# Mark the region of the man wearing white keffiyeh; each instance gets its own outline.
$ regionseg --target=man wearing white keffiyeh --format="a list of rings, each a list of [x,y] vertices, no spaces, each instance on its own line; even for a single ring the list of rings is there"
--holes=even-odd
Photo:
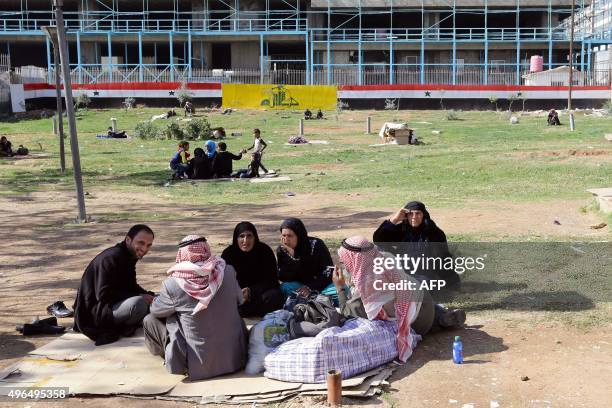
[[[188,374],[190,380],[204,379],[236,371],[242,368],[246,360],[247,332],[243,321],[238,313],[238,306],[243,300],[242,292],[236,280],[234,268],[219,257],[213,255],[205,238],[197,235],[189,235],[180,241],[175,263],[167,272],[168,277],[162,284],[161,292],[151,305],[151,314],[144,319],[145,343],[151,354],[163,356],[168,371],[175,374]]]

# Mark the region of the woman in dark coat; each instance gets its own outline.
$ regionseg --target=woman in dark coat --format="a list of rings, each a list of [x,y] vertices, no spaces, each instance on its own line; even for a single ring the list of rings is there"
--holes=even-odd
[[[281,290],[284,296],[289,296],[293,291],[307,298],[313,290],[323,294],[329,295],[337,299],[337,293],[332,281],[331,276],[333,269],[333,262],[328,248],[320,238],[309,237],[306,229],[302,221],[296,218],[288,218],[282,222],[280,229],[281,235],[281,245],[277,247],[278,275],[281,282]]]
[[[249,222],[240,222],[234,229],[232,244],[223,251],[222,258],[236,269],[238,283],[242,290],[245,301],[238,309],[242,317],[255,316],[262,316],[268,313],[282,308],[284,299],[280,291],[277,276],[277,264],[272,248],[260,241],[255,226]]]

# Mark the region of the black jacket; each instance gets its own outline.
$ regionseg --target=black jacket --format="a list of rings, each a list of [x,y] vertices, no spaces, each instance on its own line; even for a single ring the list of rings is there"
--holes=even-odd
[[[243,252],[235,245],[231,245],[224,250],[221,256],[227,263],[233,266],[236,271],[236,278],[241,288],[250,287],[251,299],[260,299],[263,293],[270,289],[279,287],[277,276],[277,265],[274,253],[270,247],[264,243],[257,241],[252,251],[248,253]]]
[[[242,157],[242,152],[238,155],[234,155],[233,153],[225,151],[220,151],[216,156],[214,160],[213,169],[214,174],[219,178],[224,177],[230,177],[233,171],[232,160],[240,160]]]
[[[375,243],[396,242],[438,242],[442,243],[447,242],[446,236],[442,230],[438,227],[432,219],[425,218],[421,226],[415,229],[405,222],[396,225],[387,220],[382,222],[373,235],[373,240]]]
[[[413,228],[406,222],[396,225],[387,220],[383,221],[373,235],[373,241],[383,249],[392,253],[401,254],[407,253],[412,256],[417,257],[422,254],[429,257],[438,257],[443,259],[452,256],[448,248],[446,235],[427,214],[419,228]],[[458,284],[460,279],[453,269],[440,269],[425,271],[417,271],[415,277],[420,281],[424,279],[445,279],[447,287]],[[409,243],[412,245],[395,245],[391,243]]]
[[[113,247],[106,249],[94,258],[87,267],[82,277],[73,308],[75,313],[74,320],[74,329],[81,332],[98,344],[104,344],[112,342],[118,339],[118,335],[122,328],[115,326],[112,311],[112,305],[133,296],[144,294],[155,294],[145,290],[136,283],[136,264],[137,260],[128,249],[124,241]]]
[[[311,289],[319,292],[327,286],[332,283],[331,274],[326,273],[326,268],[333,265],[333,261],[327,247],[323,241],[318,238],[308,237],[308,244],[307,248],[304,252],[293,257],[290,256],[283,247],[279,246],[276,251],[278,263],[278,277],[283,282],[297,281],[302,283]]]
[[[192,179],[207,179],[213,177],[213,161],[207,157],[197,157],[197,156],[189,161],[189,174]]]

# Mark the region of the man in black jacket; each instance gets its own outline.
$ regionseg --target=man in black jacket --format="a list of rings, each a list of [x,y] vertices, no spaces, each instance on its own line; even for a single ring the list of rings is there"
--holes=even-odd
[[[233,171],[233,167],[232,160],[241,160],[243,154],[247,151],[243,150],[237,155],[227,151],[227,146],[225,142],[221,142],[217,145],[219,150],[217,154],[214,159],[213,170],[217,178],[227,178],[231,177]]]
[[[75,317],[74,329],[81,332],[94,341],[98,345],[108,344],[118,340],[120,336],[130,336],[140,324],[149,311],[149,306],[154,298],[154,293],[147,291],[138,285],[136,279],[136,263],[147,254],[152,245],[154,237],[153,231],[146,225],[139,224],[132,227],[128,232],[124,240],[113,247],[106,249],[94,258],[84,272],[74,305]]]

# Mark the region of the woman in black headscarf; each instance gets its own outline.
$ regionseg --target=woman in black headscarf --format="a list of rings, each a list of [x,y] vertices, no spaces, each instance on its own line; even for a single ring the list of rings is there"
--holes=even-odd
[[[418,201],[411,201],[382,223],[375,232],[373,239],[375,243],[390,242],[438,242],[443,243],[447,242],[445,234],[435,223],[431,218],[429,213],[423,203]]]
[[[235,268],[237,281],[242,290],[245,301],[239,308],[241,316],[261,316],[278,309],[282,308],[284,299],[280,291],[277,276],[277,265],[272,248],[260,241],[255,226],[249,222],[239,222],[234,229],[232,244],[223,251],[222,258]]]
[[[410,201],[389,218],[383,221],[373,235],[373,241],[382,248],[390,252],[407,254],[416,257],[423,255],[428,257],[444,259],[452,256],[449,251],[445,234],[431,218],[424,204],[419,201]],[[437,269],[421,270],[413,272],[418,280],[431,279],[445,279],[447,288],[459,285],[459,277],[452,268],[441,267]]]
[[[337,293],[330,276],[333,269],[333,262],[328,248],[320,238],[309,237],[306,229],[302,221],[296,218],[288,218],[282,222],[280,227],[281,237],[281,243],[276,251],[278,262],[278,277],[281,282],[281,290],[284,296],[289,296],[293,291],[307,298],[313,290],[337,298]]]

